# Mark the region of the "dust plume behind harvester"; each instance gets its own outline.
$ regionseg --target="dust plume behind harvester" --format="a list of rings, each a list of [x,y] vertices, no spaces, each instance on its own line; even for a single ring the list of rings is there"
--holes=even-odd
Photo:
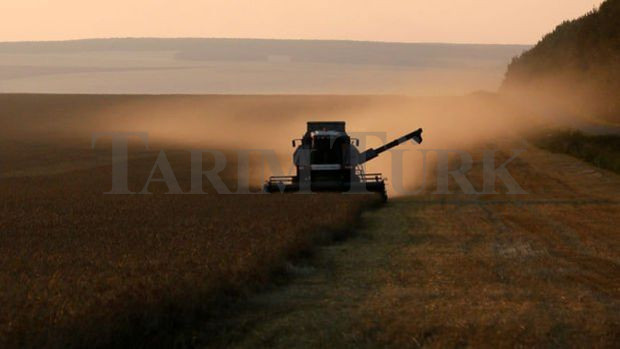
[[[365,173],[363,164],[375,158],[384,152],[409,140],[413,140],[419,144],[422,143],[422,132],[421,128],[375,149],[371,148],[362,152],[358,151],[359,140],[351,137],[346,133],[345,122],[338,121],[334,122],[307,122],[307,130],[302,139],[293,140],[292,145],[296,148],[293,157],[296,168],[296,176],[273,176],[265,183],[264,191],[269,193],[306,191],[310,192],[365,192],[378,193],[387,201],[387,195],[385,181],[381,173]]]

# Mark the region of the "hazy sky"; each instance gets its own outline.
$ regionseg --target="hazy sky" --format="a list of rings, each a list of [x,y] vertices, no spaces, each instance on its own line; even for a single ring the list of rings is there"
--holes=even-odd
[[[348,0],[95,0],[0,0],[0,41],[37,40],[55,40],[100,37],[235,37],[258,38],[341,39],[416,42],[501,43],[534,43],[563,20],[576,18],[600,4],[601,0]]]

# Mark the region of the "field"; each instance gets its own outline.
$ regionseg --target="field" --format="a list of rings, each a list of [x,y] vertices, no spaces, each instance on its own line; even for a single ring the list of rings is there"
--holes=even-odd
[[[341,244],[322,247],[310,264],[313,268],[300,274],[288,285],[250,298],[228,315],[179,335],[179,340],[209,347],[357,347],[431,347],[616,347],[620,339],[620,237],[618,229],[620,177],[576,160],[568,155],[551,154],[532,147],[509,167],[528,195],[435,195],[431,192],[410,197],[396,198],[380,209],[365,213],[356,235]],[[480,183],[481,167],[474,167],[469,176],[474,183]],[[206,333],[223,333],[215,338]]]
[[[320,240],[329,241],[331,234],[348,232],[363,208],[374,202],[372,198],[336,195],[266,197],[262,195],[164,195],[165,186],[151,185],[152,195],[103,195],[110,185],[111,171],[110,165],[52,175],[4,179],[0,184],[2,207],[0,214],[0,277],[3,286],[1,291],[0,342],[2,346],[129,345],[135,342],[142,344],[170,339],[166,333],[204,314],[223,295],[241,294],[262,286],[291,258],[308,251]],[[138,183],[147,179],[154,157],[132,161],[130,183]],[[177,169],[177,178],[184,188],[190,177],[179,170],[187,161],[171,161]]]
[[[204,189],[207,195],[164,195],[168,188],[162,183],[152,183],[148,188],[152,195],[103,195],[111,189],[112,175],[110,141],[104,138],[91,150],[90,129],[97,131],[97,112],[112,100],[118,105],[131,98],[122,97],[5,95],[3,101],[2,179],[0,183],[1,210],[0,215],[0,305],[0,347],[42,346],[61,347],[67,346],[145,345],[173,339],[177,328],[207,316],[216,307],[226,303],[222,299],[244,294],[263,287],[282,271],[288,261],[312,250],[314,246],[351,231],[362,210],[378,201],[376,197],[331,195],[296,196],[220,195],[205,180]],[[151,136],[148,150],[141,144],[129,144],[129,189],[136,192],[143,188],[160,149],[164,149],[180,186],[188,192],[190,179],[190,159],[182,144]],[[233,159],[221,174],[226,186],[234,189],[236,185],[236,167]],[[204,170],[210,166],[210,160],[205,157]],[[233,151],[218,147],[227,154]],[[255,183],[251,190],[260,190]]]
[[[493,96],[422,98],[383,96],[178,96],[0,95],[0,309],[0,347],[145,345],[234,347],[349,346],[363,347],[528,346],[613,347],[620,339],[620,242],[616,222],[619,212],[620,176],[564,154],[551,154],[527,143],[518,133],[533,123]],[[220,149],[230,161],[221,175],[228,187],[235,189],[239,163],[237,149],[273,149],[284,168],[290,164],[290,139],[300,137],[307,120],[347,120],[348,131],[383,131],[387,141],[422,126],[425,130],[424,149],[472,150],[474,167],[467,176],[478,191],[482,184],[481,149],[496,148],[498,164],[510,157],[511,149],[527,150],[507,167],[528,194],[510,196],[497,178],[498,194],[464,195],[453,180],[449,182],[453,195],[434,195],[433,178],[415,195],[407,196],[390,187],[391,202],[375,210],[375,197],[339,195],[217,195],[205,181],[206,195],[168,195],[165,183],[151,183],[148,195],[103,195],[111,186],[112,170],[109,140],[103,139],[91,148],[92,132],[148,132],[149,148],[133,139],[129,147],[129,189],[143,191],[159,150],[164,150],[182,190],[189,191],[190,169],[188,149]],[[423,172],[420,153],[404,144],[405,186],[419,186]],[[392,186],[398,180],[387,156],[368,166],[388,174]],[[263,165],[250,163],[251,190],[257,191],[264,176]],[[381,144],[381,140],[371,139],[366,146]],[[208,157],[203,170],[214,165]]]

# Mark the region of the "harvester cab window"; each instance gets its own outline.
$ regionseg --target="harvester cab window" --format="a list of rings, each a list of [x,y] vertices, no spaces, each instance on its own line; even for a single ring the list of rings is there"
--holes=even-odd
[[[342,137],[326,136],[314,136],[312,139],[312,143],[311,164],[341,164],[343,159],[342,154],[342,146],[343,142]]]

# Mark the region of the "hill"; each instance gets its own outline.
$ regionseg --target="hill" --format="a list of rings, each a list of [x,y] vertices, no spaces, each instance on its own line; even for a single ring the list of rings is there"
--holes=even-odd
[[[121,39],[96,39],[49,42],[12,42],[0,43],[0,92],[107,93],[216,93],[220,94],[293,93],[344,93],[408,93],[422,95],[466,93],[481,89],[495,90],[501,82],[502,74],[510,58],[529,47],[520,45],[496,45],[300,40],[223,39],[211,38],[125,38]]]
[[[514,59],[508,68],[502,90],[517,93],[525,91],[537,94],[543,94],[542,98],[553,97],[554,102],[565,110],[611,120],[620,121],[620,104],[617,94],[620,89],[620,26],[617,21],[620,16],[620,0],[607,0],[599,8],[575,20],[562,22],[552,33],[548,34],[534,47]]]

